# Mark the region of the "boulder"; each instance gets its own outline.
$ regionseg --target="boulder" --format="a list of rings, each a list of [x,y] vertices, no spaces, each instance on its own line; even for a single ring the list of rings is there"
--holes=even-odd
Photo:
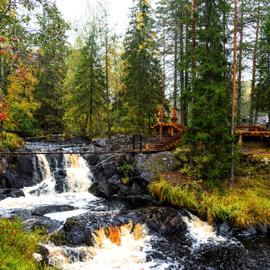
[[[2,188],[4,189],[0,189],[0,200],[7,199],[5,198],[11,197],[13,198],[24,197],[25,195],[23,191],[19,189],[14,189]]]
[[[43,217],[33,217],[24,221],[23,224],[26,230],[28,231],[32,231],[36,229],[40,229],[45,230],[46,233],[51,233],[57,230],[61,227],[62,223],[58,221],[54,220],[49,219],[51,218],[41,216]]]
[[[34,216],[43,216],[47,214],[60,212],[76,210],[77,208],[73,206],[69,205],[51,205],[47,206],[42,206],[34,209],[31,214]]]
[[[134,177],[138,180],[143,180],[149,183],[154,179],[159,177],[161,175],[159,174],[164,174],[169,172],[173,172],[178,170],[181,168],[181,164],[174,155],[170,152],[159,152],[161,153],[151,154],[140,154],[136,155],[134,165]]]
[[[74,246],[83,245],[93,245],[93,233],[100,228],[105,228],[115,226],[120,226],[131,222],[134,224],[146,224],[152,233],[158,233],[162,235],[171,235],[180,234],[186,230],[186,225],[178,211],[173,208],[165,207],[149,207],[136,210],[119,213],[104,212],[97,215],[90,212],[74,217],[67,219],[61,230],[59,232],[63,239],[61,244]]]
[[[33,166],[32,155],[25,155],[23,156],[16,156],[12,157],[9,161],[8,166],[4,172],[0,173],[0,183],[2,188],[11,188],[18,189],[29,186],[33,186],[35,184],[33,181],[33,176],[34,170]]]

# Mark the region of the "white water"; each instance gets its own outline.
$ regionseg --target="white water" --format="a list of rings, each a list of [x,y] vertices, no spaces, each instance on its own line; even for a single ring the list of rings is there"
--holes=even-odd
[[[23,190],[26,196],[29,195],[34,194],[38,195],[45,194],[53,194],[55,191],[55,180],[51,171],[49,163],[46,157],[47,156],[43,154],[39,154],[37,155],[38,165],[42,175],[42,182],[36,185],[36,186],[24,188]]]
[[[203,221],[197,217],[191,214],[190,213],[191,219],[188,217],[183,217],[183,219],[186,223],[189,234],[193,240],[193,244],[191,245],[195,248],[198,247],[203,244],[206,244],[210,242],[216,243],[225,242],[227,239],[221,236],[218,236],[213,226],[209,225],[208,223]]]
[[[0,201],[0,212],[2,216],[9,216],[12,211],[20,210],[24,209],[28,210],[43,206],[58,205],[70,205],[79,208],[78,210],[48,214],[48,217],[61,221],[65,221],[69,217],[75,216],[86,212],[89,205],[92,201],[98,200],[98,198],[87,192],[92,183],[93,176],[84,159],[79,155],[65,155],[65,160],[64,164],[67,174],[66,181],[68,188],[68,192],[58,194],[55,190],[56,181],[51,170],[49,162],[44,154],[38,154],[34,160],[33,159],[34,168],[40,171],[42,179],[40,183],[32,187],[27,187],[23,189],[26,197],[10,198]],[[34,171],[34,178],[37,178],[37,171]]]
[[[132,231],[132,224],[127,224],[119,228],[120,243],[115,243],[105,235],[105,231],[102,229],[99,230],[93,235],[95,243],[94,247],[80,247],[73,249],[79,252],[84,252],[86,256],[84,261],[72,263],[68,257],[66,256],[65,247],[46,246],[50,252],[50,256],[49,260],[52,265],[60,267],[65,270],[79,270],[92,269],[111,270],[115,269],[124,270],[128,269],[131,270],[149,270],[153,266],[153,262],[147,262],[146,257],[147,256],[146,251],[152,249],[149,243],[151,238],[148,234],[146,227],[141,225],[137,225],[138,230]]]
[[[56,180],[45,155],[37,155],[35,162],[42,176],[42,181],[35,186],[24,188],[25,197],[15,198],[10,198],[0,201],[0,213],[4,216],[9,216],[14,210],[33,209],[41,206],[70,205],[78,208],[77,210],[53,213],[44,215],[52,219],[64,222],[67,218],[79,215],[89,211],[89,205],[99,199],[88,192],[93,176],[84,159],[79,155],[69,154],[65,154],[63,164],[66,174],[66,180],[67,192],[57,194],[55,188]],[[67,247],[58,247],[51,245],[47,246],[50,252],[50,263],[65,270],[82,270],[89,269],[112,270],[116,269],[121,270],[145,270],[154,269],[158,270],[169,269],[182,269],[176,263],[163,260],[147,261],[147,252],[154,252],[151,242],[156,236],[149,235],[147,230],[144,226],[140,237],[135,237],[134,232],[128,227],[121,227],[121,244],[114,243],[101,232],[97,238],[94,247],[80,247],[72,248],[72,250],[86,254],[84,261],[74,261],[69,258],[69,254],[65,251]],[[219,243],[227,240],[217,235],[213,227],[197,218],[196,216],[191,215],[191,219],[184,217],[183,218],[187,225],[188,233],[193,240],[192,248],[196,248],[202,245],[210,242]]]
[[[67,177],[68,191],[75,192],[75,193],[82,192],[88,192],[88,190],[90,186],[91,181],[93,178],[93,176],[85,160],[78,154],[64,154],[65,165]]]

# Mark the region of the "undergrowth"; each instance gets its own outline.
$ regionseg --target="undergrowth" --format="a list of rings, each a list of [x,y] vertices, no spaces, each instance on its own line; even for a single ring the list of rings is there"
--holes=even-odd
[[[21,138],[14,134],[5,132],[0,132],[0,150],[5,150],[7,149],[12,150],[16,150],[18,148],[22,147],[24,145],[24,141]]]
[[[194,185],[177,186],[173,186],[164,179],[154,182],[148,187],[151,194],[157,197],[161,200],[175,206],[187,208],[196,213],[200,216],[206,218],[209,223],[228,221],[234,226],[241,228],[245,228],[249,225],[255,225],[259,223],[270,225],[270,185],[269,176],[245,177],[237,177],[236,183],[232,188],[227,183],[223,183],[222,188],[218,188],[214,189],[210,192],[202,186],[194,188]]]
[[[0,270],[25,270],[50,269],[45,267],[46,266],[42,267],[36,263],[33,257],[33,253],[35,253],[37,249],[37,245],[43,238],[41,231],[27,232],[24,230],[22,222],[17,220],[0,219]]]

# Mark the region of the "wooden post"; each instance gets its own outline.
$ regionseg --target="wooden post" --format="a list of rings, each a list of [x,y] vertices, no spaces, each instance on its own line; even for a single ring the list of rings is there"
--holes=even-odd
[[[238,144],[240,147],[243,143],[243,136],[244,135],[240,134],[238,140]]]

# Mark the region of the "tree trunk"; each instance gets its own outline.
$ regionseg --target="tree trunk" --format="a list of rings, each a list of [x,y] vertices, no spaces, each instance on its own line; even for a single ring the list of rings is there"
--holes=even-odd
[[[256,26],[256,31],[254,49],[253,56],[253,60],[252,77],[252,81],[250,99],[250,104],[249,123],[251,126],[254,122],[253,117],[254,119],[254,94],[256,77],[257,59],[258,43],[259,37],[260,19],[260,2],[259,0],[258,7],[257,17]]]
[[[175,24],[174,42],[174,84],[173,101],[173,105],[176,110],[177,107],[177,102],[178,84],[178,37],[177,24]]]
[[[180,91],[180,100],[181,118],[181,124],[185,125],[185,112],[186,108],[184,100],[185,90],[184,74],[184,70],[182,66],[180,68]],[[180,24],[179,37],[180,55],[180,59],[181,63],[183,63],[184,57],[184,32],[183,17],[183,5],[181,6],[180,17]]]
[[[192,88],[194,87],[194,83],[196,74],[195,68],[196,69],[195,49],[196,47],[196,28],[195,11],[195,0],[192,0],[192,33]]]
[[[237,58],[237,35],[238,15],[238,0],[234,0],[234,42],[233,61],[233,81],[232,86],[233,84],[232,91],[232,98],[231,127],[231,134],[233,138],[235,135],[235,116],[236,96],[236,86]],[[232,143],[232,155],[231,174],[231,183],[234,183],[235,177],[235,160],[234,156],[235,152],[234,140]]]
[[[105,96],[106,102],[106,111],[107,129],[108,135],[110,138],[111,134],[111,118],[109,108],[110,99],[109,92],[109,60],[108,43],[108,27],[106,24],[105,42],[105,63],[106,87],[106,98]]]
[[[242,67],[243,49],[243,37],[244,21],[243,23],[244,15],[244,1],[242,0],[241,8],[240,27],[240,31],[239,50],[238,69],[238,76],[237,95],[237,125],[240,125],[241,119],[241,108],[242,90]]]
[[[186,96],[188,92],[189,92],[191,88],[190,86],[191,86],[189,82],[189,72],[187,68],[186,69],[184,75],[185,95],[183,99],[182,97],[183,115],[183,122],[184,126],[188,126],[188,104]],[[185,54],[187,55],[190,53],[189,48],[190,50],[189,37],[189,28],[187,23],[186,27],[185,48]],[[188,65],[190,64],[189,62]]]

